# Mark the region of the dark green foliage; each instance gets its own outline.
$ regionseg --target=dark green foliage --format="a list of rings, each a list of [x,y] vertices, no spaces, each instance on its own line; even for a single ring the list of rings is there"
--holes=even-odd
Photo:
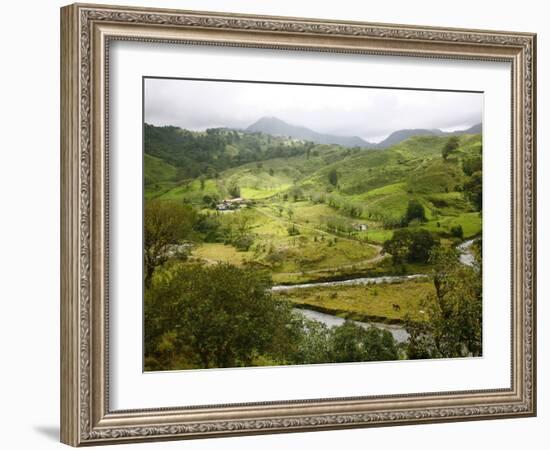
[[[156,157],[177,168],[177,174],[174,178],[178,180],[197,177],[204,173],[211,178],[215,178],[215,174],[228,168],[234,167],[251,162],[260,161],[281,157],[290,157],[305,154],[311,143],[294,143],[289,145],[281,138],[271,137],[257,133],[252,134],[240,133],[223,129],[209,129],[204,133],[197,133],[171,126],[158,127],[144,123],[144,145],[145,153]],[[233,151],[227,151],[230,146]],[[259,162],[259,169],[263,165]]]
[[[184,265],[178,266],[156,278],[150,289],[146,290],[145,305],[145,354],[149,359],[150,369],[154,369],[154,363],[207,368],[218,367],[250,366],[255,357],[261,354],[280,353],[280,346],[284,351],[292,337],[285,325],[291,321],[292,310],[287,304],[274,300],[269,291],[269,278],[257,271],[240,269],[226,264],[207,268],[197,265]],[[170,335],[170,345],[166,345],[166,335]]]
[[[433,234],[426,230],[422,229],[414,231],[404,228],[395,231],[391,239],[384,242],[383,247],[384,251],[392,255],[392,260],[394,265],[402,264],[405,262],[417,262],[424,263],[428,262],[430,256],[430,252],[436,247],[440,245],[439,241]]]
[[[331,361],[337,362],[378,361],[394,360],[398,358],[397,349],[393,337],[389,331],[380,329],[373,327],[366,329],[347,320],[344,324],[334,329],[331,341]]]
[[[331,185],[336,186],[338,185],[338,174],[336,170],[334,168],[330,170],[328,174],[328,179]]]
[[[431,232],[421,229],[417,231],[411,232],[411,241],[409,246],[408,261],[413,262],[427,263],[430,257],[430,254],[433,248],[439,246],[439,240]]]
[[[468,158],[463,161],[463,170],[466,175],[470,176],[475,172],[482,171],[482,160],[481,156],[475,156]]]
[[[203,238],[204,242],[219,242],[223,241],[223,234],[221,230],[221,225],[219,220],[215,216],[207,214],[200,214],[197,218],[193,226],[194,230],[200,233]]]
[[[240,187],[237,185],[239,184],[233,183],[235,184],[231,184],[228,189],[228,192],[231,197],[236,198],[240,197]]]
[[[477,210],[481,211],[482,207],[482,172],[478,171],[473,173],[469,181],[464,184],[464,192],[466,196],[475,207]]]
[[[407,229],[399,229],[394,232],[392,238],[384,242],[383,247],[384,252],[392,255],[392,261],[394,265],[403,264],[408,259],[409,250],[412,240],[411,231]]]
[[[460,225],[455,226],[451,227],[450,232],[451,236],[454,237],[461,239],[463,239],[464,235],[462,226]]]
[[[301,339],[292,354],[289,361],[293,364],[310,364],[327,363],[331,362],[331,331],[326,325],[321,322],[305,318],[301,313],[294,316],[294,326],[297,326],[301,332]]]
[[[296,186],[295,186],[290,189],[289,194],[293,200],[295,202],[296,202],[303,199],[303,194],[304,196],[302,189]]]
[[[409,359],[475,356],[481,356],[482,352],[482,279],[478,265],[473,267],[465,266],[459,262],[456,250],[442,247],[432,253],[431,260],[435,267],[433,278],[435,293],[426,299],[423,306],[426,313],[426,320],[422,322],[407,321],[406,328],[410,335],[409,343],[407,352]]]
[[[170,252],[185,240],[189,235],[192,230],[196,215],[194,209],[188,205],[184,205],[173,202],[151,201],[145,203],[144,218],[144,283],[149,287],[155,268],[165,263],[170,258]]]
[[[232,243],[238,250],[243,251],[248,251],[254,242],[255,238],[253,235],[249,234],[244,234],[237,236],[232,242]]]
[[[443,159],[447,159],[449,155],[457,149],[459,145],[459,137],[457,136],[452,136],[450,137],[449,137],[442,150],[442,155]]]
[[[293,224],[291,226],[287,228],[287,233],[288,231],[289,236],[295,236],[300,234],[300,232],[298,228]]]
[[[417,200],[411,199],[408,203],[407,209],[404,218],[404,222],[407,224],[416,219],[424,223],[427,219],[426,218],[424,206]]]

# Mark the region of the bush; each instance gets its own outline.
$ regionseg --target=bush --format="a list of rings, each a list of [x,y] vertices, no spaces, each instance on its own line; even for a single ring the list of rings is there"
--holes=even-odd
[[[240,187],[235,183],[233,184],[231,184],[228,189],[228,192],[231,197],[236,198],[240,197]]]
[[[253,243],[254,243],[254,236],[250,234],[245,234],[243,235],[238,236],[233,240],[233,244],[238,250],[243,251],[248,251]]]
[[[298,228],[294,225],[291,226],[287,228],[287,233],[288,231],[289,236],[295,236],[300,234],[300,232]]]
[[[450,154],[454,152],[459,146],[459,138],[456,136],[451,136],[447,141],[444,146],[442,150],[442,156],[444,160],[446,160]]]
[[[384,242],[383,247],[384,251],[392,255],[392,261],[395,266],[402,264],[406,261],[409,262],[420,262],[424,263],[428,262],[430,254],[433,248],[440,245],[439,241],[433,234],[426,230],[412,231],[408,229],[395,230],[391,239]]]
[[[424,263],[428,262],[430,256],[431,250],[435,247],[440,245],[439,240],[435,238],[433,234],[426,230],[419,230],[412,233],[412,240],[409,246],[408,261],[411,262],[419,262]]]
[[[474,173],[482,170],[482,158],[479,156],[475,156],[465,159],[463,162],[463,171],[466,175],[470,176]]]
[[[336,362],[379,361],[385,361],[398,359],[397,345],[392,335],[389,331],[373,327],[366,329],[350,321],[346,321],[343,325],[334,328],[332,332],[331,341],[331,361]]]
[[[336,186],[337,186],[338,182],[338,174],[336,170],[337,169],[331,169],[328,174],[328,179],[331,185]]]
[[[426,222],[427,221],[424,208],[422,204],[417,200],[409,200],[407,208],[404,219],[405,224],[409,224],[412,220],[417,219],[422,222]]]
[[[463,230],[461,225],[459,225],[451,227],[450,232],[451,236],[454,237],[461,239],[463,239],[464,235]]]

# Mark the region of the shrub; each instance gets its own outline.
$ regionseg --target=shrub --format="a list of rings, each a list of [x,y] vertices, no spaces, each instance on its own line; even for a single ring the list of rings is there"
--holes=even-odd
[[[383,247],[384,251],[392,255],[392,261],[395,266],[402,264],[406,261],[411,262],[428,262],[430,254],[433,248],[440,245],[439,241],[433,234],[426,230],[412,231],[408,229],[395,230],[391,239],[384,242]]]
[[[455,226],[451,227],[450,232],[451,236],[454,237],[461,239],[463,239],[464,235],[462,226],[460,225]]]
[[[409,200],[404,220],[405,220],[406,224],[410,223],[412,220],[417,219],[422,222],[426,222],[427,221],[424,208],[422,204],[417,200],[413,199]]]
[[[248,251],[253,243],[254,243],[254,236],[250,234],[243,234],[245,235],[240,235],[235,238],[232,243],[238,250],[243,251]]]
[[[300,232],[298,228],[294,225],[291,226],[287,228],[287,233],[288,231],[289,236],[295,236],[300,234]]]

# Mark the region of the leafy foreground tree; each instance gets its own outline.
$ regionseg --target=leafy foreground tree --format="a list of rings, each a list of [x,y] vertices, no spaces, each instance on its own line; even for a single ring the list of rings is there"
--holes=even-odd
[[[145,291],[145,343],[146,367],[150,370],[166,370],[170,369],[251,366],[256,357],[262,354],[280,361],[297,340],[291,327],[292,309],[288,304],[273,299],[270,290],[270,279],[264,273],[249,269],[243,269],[227,264],[221,264],[213,267],[185,264],[175,264],[156,273],[151,288]]]
[[[473,356],[480,356],[482,352],[482,283],[481,270],[478,264],[471,267],[460,264],[456,250],[447,248],[437,248],[432,252],[431,261],[435,266],[433,277],[435,292],[423,302],[422,307],[427,317],[424,322],[416,322],[407,317],[406,328],[410,336],[407,354],[409,359],[442,358]]]
[[[175,202],[154,200],[146,202],[144,210],[144,281],[146,287],[150,286],[151,280],[155,269],[165,263],[170,257],[172,248],[182,243],[191,233],[196,216],[194,209],[189,205],[183,205]]]

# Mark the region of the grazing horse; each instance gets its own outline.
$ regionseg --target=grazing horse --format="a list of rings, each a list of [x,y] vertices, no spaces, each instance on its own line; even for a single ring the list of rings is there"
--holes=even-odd
[[[395,303],[393,303],[392,306],[394,311],[396,311],[396,312],[401,310],[400,305]]]

